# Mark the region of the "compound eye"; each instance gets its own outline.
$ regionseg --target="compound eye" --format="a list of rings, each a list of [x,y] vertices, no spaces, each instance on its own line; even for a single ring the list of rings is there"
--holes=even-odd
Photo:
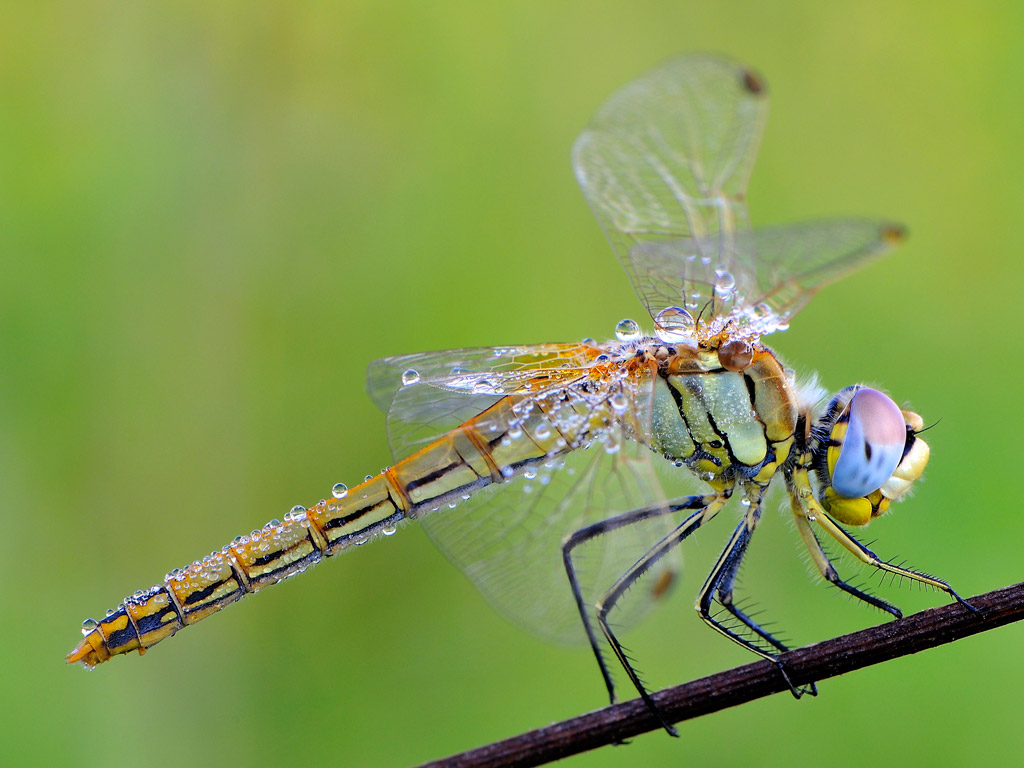
[[[836,493],[848,499],[866,496],[882,487],[890,478],[900,464],[907,438],[906,422],[900,409],[887,395],[870,388],[860,388],[848,404],[848,424],[839,455],[832,470],[832,486]],[[842,426],[842,418],[833,431],[834,439]]]

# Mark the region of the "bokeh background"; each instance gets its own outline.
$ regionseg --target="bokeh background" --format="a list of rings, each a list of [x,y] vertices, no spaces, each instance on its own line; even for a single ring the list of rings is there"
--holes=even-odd
[[[826,290],[774,344],[793,367],[819,371],[830,390],[858,381],[880,383],[931,421],[932,464],[918,494],[868,531],[876,550],[947,578],[967,596],[1024,578],[1019,536],[1021,308],[1024,187],[1024,18],[1010,3],[634,2],[626,3],[28,3],[5,7],[0,20],[0,541],[0,738],[6,764],[149,765],[191,764],[402,766],[436,758],[601,706],[605,693],[588,651],[546,646],[497,615],[415,526],[244,602],[140,657],[119,658],[91,673],[62,664],[83,619],[255,526],[391,463],[382,422],[362,390],[365,365],[381,355],[450,347],[609,336],[616,320],[642,312],[572,179],[568,147],[591,113],[615,88],[680,50],[719,50],[756,67],[772,85],[772,114],[749,194],[755,224],[839,214],[889,216],[906,222],[913,236],[897,253]],[[1024,755],[1019,692],[1024,686],[1024,627],[1013,626],[823,683],[816,701],[777,696],[682,725],[679,741],[657,733],[565,762],[569,766],[851,764],[879,759],[902,765],[1013,763]],[[754,543],[743,583],[792,640],[806,643],[883,620],[815,581],[786,516],[771,513]],[[671,601],[628,639],[649,682],[662,687],[752,660],[746,653],[702,627],[691,602],[731,525],[723,519],[688,549],[687,576]],[[944,602],[935,594],[885,585],[880,592],[913,611]]]

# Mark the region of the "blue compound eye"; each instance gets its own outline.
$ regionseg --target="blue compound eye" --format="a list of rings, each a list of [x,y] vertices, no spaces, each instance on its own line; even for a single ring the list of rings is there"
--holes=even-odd
[[[864,497],[881,488],[890,478],[899,465],[906,443],[907,427],[902,411],[887,395],[870,388],[860,388],[848,404],[848,419],[840,453],[832,471],[832,485],[835,493],[847,498]],[[833,430],[833,438],[840,437],[842,425],[842,419]]]

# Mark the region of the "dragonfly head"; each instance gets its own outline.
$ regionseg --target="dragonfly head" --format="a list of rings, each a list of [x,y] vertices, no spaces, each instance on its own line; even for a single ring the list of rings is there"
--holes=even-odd
[[[924,429],[921,417],[912,411],[900,409],[888,396],[877,390],[858,385],[843,389],[831,402],[817,429],[822,438],[819,443],[818,475],[822,481],[821,504],[839,522],[851,525],[864,525],[887,511],[891,502],[903,497],[923,473],[930,454],[929,446],[918,434]]]

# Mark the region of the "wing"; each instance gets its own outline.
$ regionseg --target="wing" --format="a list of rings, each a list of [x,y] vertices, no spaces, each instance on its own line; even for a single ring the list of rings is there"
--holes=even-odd
[[[481,489],[455,505],[420,517],[430,537],[500,611],[543,637],[563,642],[586,641],[563,564],[561,546],[564,537],[589,524],[637,508],[663,505],[666,497],[652,464],[653,453],[643,444],[649,429],[653,379],[649,368],[629,372],[624,360],[609,356],[602,348],[585,344],[456,351],[394,358],[371,365],[370,382],[377,401],[385,401],[385,391],[395,391],[388,417],[389,437],[397,459],[471,417],[479,433],[508,435],[521,440],[525,429],[509,422],[519,413],[525,424],[532,409],[541,409],[575,449],[508,472],[507,481]],[[672,528],[671,515],[649,519],[592,540],[577,550],[574,556],[587,606],[592,604],[629,567]],[[615,617],[616,624],[629,624],[640,618],[660,591],[649,587],[664,584],[666,575],[678,570],[677,554],[658,563],[631,594]],[[409,369],[421,374],[416,382],[395,388],[394,379]],[[485,409],[510,393],[517,406],[484,413]],[[485,392],[478,391],[479,375],[488,377]],[[693,483],[689,472],[679,471],[680,482]],[[493,368],[478,373],[462,367]]]
[[[574,146],[573,162],[580,185],[663,338],[671,329],[658,318],[665,309],[678,330],[700,313],[710,337],[732,323],[731,334],[757,336],[783,329],[818,289],[876,257],[901,239],[902,228],[888,222],[861,220],[827,221],[750,231],[744,197],[767,112],[765,84],[748,69],[726,60],[707,56],[685,56],[670,61],[615,93],[602,107]]]
[[[663,309],[684,303],[689,308],[700,308],[711,302],[706,318],[729,312],[734,304],[719,299],[728,294],[749,295],[754,279],[750,238],[742,236],[750,230],[744,195],[767,114],[767,93],[763,82],[749,70],[727,60],[706,56],[684,56],[670,61],[616,92],[601,108],[573,146],[573,163],[579,185],[625,268],[640,299],[654,318]],[[667,285],[665,269],[650,268],[670,260],[673,270]]]
[[[592,367],[605,350],[593,344],[548,344],[485,348],[473,348],[405,355],[374,361],[367,369],[367,388],[371,398],[377,406],[388,413],[387,424],[390,446],[396,460],[400,460],[493,405],[500,397],[511,394],[540,394],[552,388],[564,387],[590,374]]]
[[[743,288],[735,287],[730,301],[717,300],[716,307],[732,306],[732,311],[708,322],[708,336],[718,333],[728,323],[732,323],[731,334],[758,336],[785,329],[790,321],[822,287],[880,257],[904,238],[902,225],[882,220],[850,219],[812,222],[763,228],[742,234],[737,241],[740,245],[734,255],[733,272],[723,273],[726,278],[733,274],[744,275]],[[686,296],[684,306],[688,311],[701,309],[701,305],[684,293],[692,286],[687,269],[689,254],[699,253],[702,248],[689,238],[641,244],[628,254],[635,269],[643,272],[648,299],[652,306],[671,307],[678,304],[681,296]]]
[[[539,465],[534,476],[517,476],[508,482],[483,489],[452,509],[444,509],[421,518],[424,526],[437,547],[462,570],[492,604],[512,620],[544,638],[563,643],[583,643],[586,639],[564,566],[561,547],[563,540],[574,531],[630,510],[664,505],[666,497],[652,467],[652,451],[637,443],[623,440],[620,448],[610,453],[600,444]],[[586,607],[590,608],[634,562],[671,531],[674,521],[670,515],[648,519],[597,537],[574,551],[574,560]],[[658,587],[682,567],[678,551],[658,562],[630,593],[613,616],[616,626],[625,628],[641,619],[660,595]]]
[[[765,305],[785,323],[794,316],[820,288],[880,257],[905,238],[905,229],[900,225],[890,221],[852,219],[801,223],[757,229],[752,235],[757,259],[756,292],[749,299],[750,306]]]

